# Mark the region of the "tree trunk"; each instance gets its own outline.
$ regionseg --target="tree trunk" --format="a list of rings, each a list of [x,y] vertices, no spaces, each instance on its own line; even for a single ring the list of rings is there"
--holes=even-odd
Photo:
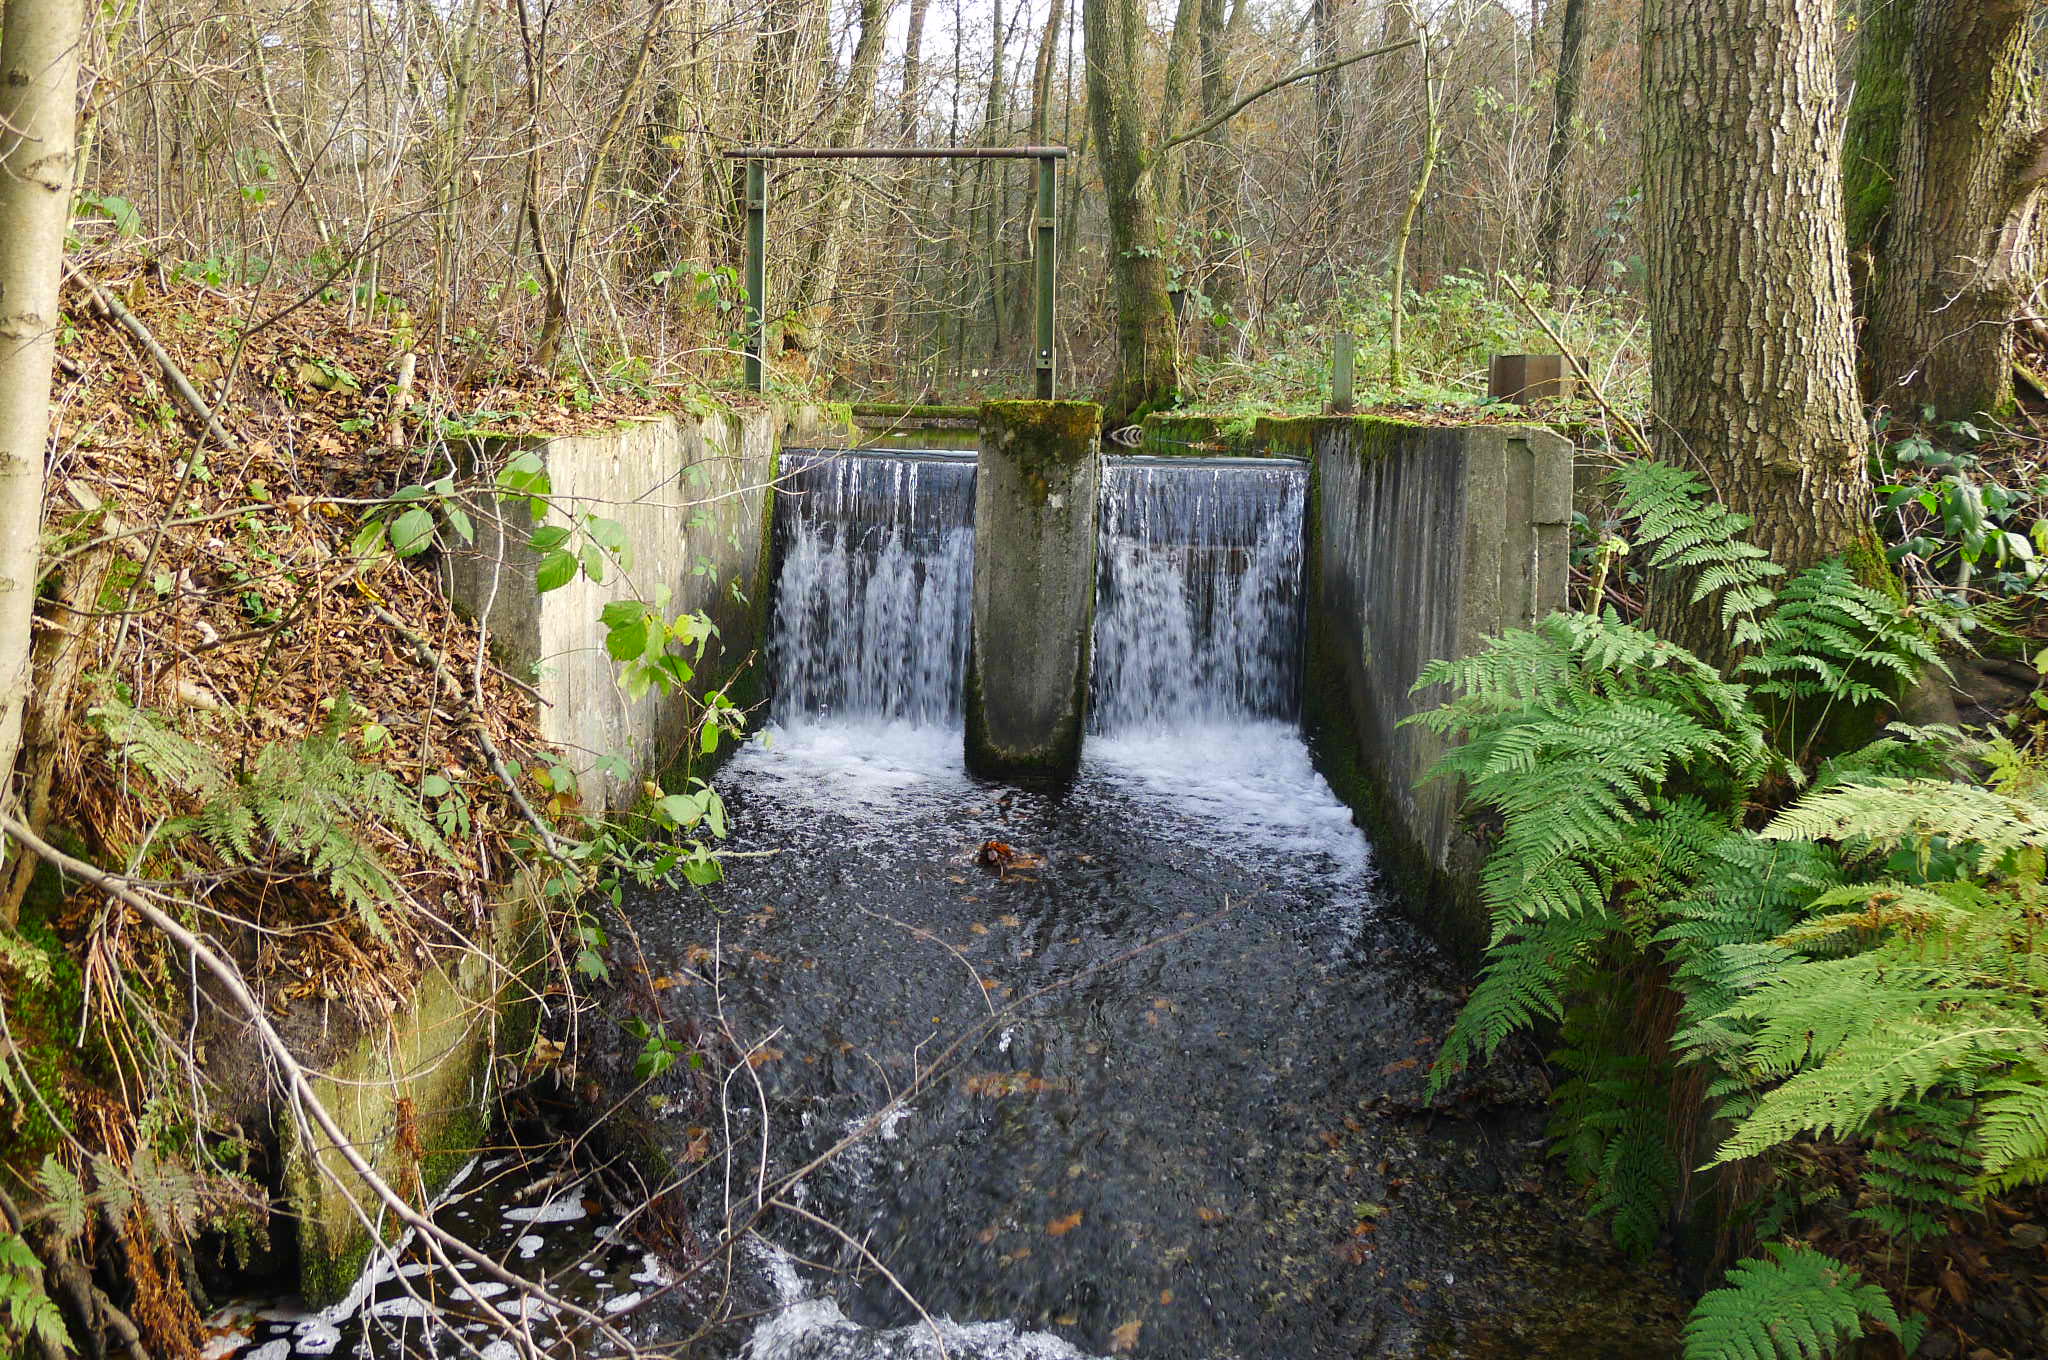
[[[1586,66],[1586,35],[1588,0],[1563,0],[1558,68],[1553,88],[1554,118],[1542,194],[1540,222],[1540,253],[1547,280],[1555,287],[1564,278],[1565,250],[1569,214],[1565,183],[1578,139],[1578,102]]]
[[[910,0],[902,73],[901,101],[899,115],[899,138],[903,145],[916,145],[917,103],[921,78],[921,50],[929,0]]]
[[[1316,248],[1324,252],[1334,252],[1341,214],[1339,206],[1344,131],[1342,71],[1329,70],[1316,77],[1314,86],[1315,144],[1312,181],[1317,228]],[[1308,66],[1318,66],[1336,62],[1339,54],[1339,0],[1314,0],[1312,7],[1312,45]]]
[[[0,808],[13,802],[13,772],[31,688],[31,630],[38,559],[51,374],[55,356],[63,250],[72,194],[77,89],[83,12],[80,0],[7,0],[0,24]]]
[[[1867,272],[1869,255],[1880,248],[1893,197],[1901,133],[1907,108],[1907,76],[1918,0],[1863,0],[1860,8],[1853,96],[1845,126],[1843,168],[1846,241],[1853,265],[1862,256],[1861,270]]]
[[[1931,407],[1942,418],[2004,412],[2012,404],[2012,319],[2032,286],[2031,220],[2044,165],[2031,67],[2027,0],[1920,0],[1907,73],[1907,108],[1899,139],[1899,168],[1890,228],[1876,274],[1867,339],[1877,401],[1907,408]]]
[[[1866,433],[1856,390],[1849,288],[1843,239],[1834,27],[1830,7],[1793,0],[1647,0],[1643,14],[1644,198],[1655,405],[1661,457],[1701,472],[1720,502],[1752,518],[1751,539],[1793,570],[1852,547],[1869,535],[1871,496],[1864,460]],[[1714,603],[1695,608],[1675,581],[1652,590],[1649,619],[1656,631],[1718,662],[1727,647]]]
[[[1114,428],[1150,408],[1173,403],[1179,392],[1178,356],[1152,194],[1148,185],[1142,95],[1137,83],[1143,64],[1146,24],[1142,0],[1085,0],[1082,7],[1088,98],[1110,227],[1112,298],[1116,321],[1116,371],[1105,399],[1105,427]]]
[[[824,161],[821,173],[824,180],[812,202],[819,224],[819,234],[805,268],[795,281],[790,311],[795,321],[795,342],[814,368],[827,361],[827,338],[834,309],[852,202],[847,161]],[[884,45],[889,5],[886,0],[859,0],[860,29],[848,77],[840,92],[840,106],[828,134],[828,145],[845,148],[861,142],[868,128]]]

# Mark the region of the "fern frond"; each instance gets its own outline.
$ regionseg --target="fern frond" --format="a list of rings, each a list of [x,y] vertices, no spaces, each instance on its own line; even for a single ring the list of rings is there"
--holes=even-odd
[[[1728,1285],[1703,1295],[1689,1318],[1684,1332],[1685,1360],[1831,1360],[1842,1347],[1860,1337],[1872,1321],[1896,1333],[1901,1326],[1893,1303],[1880,1287],[1863,1281],[1860,1272],[1804,1245],[1767,1243],[1764,1256],[1740,1261],[1727,1272]]]

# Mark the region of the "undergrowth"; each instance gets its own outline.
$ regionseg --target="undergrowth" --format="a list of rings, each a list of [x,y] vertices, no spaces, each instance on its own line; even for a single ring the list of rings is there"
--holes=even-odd
[[[1616,474],[1634,551],[1653,571],[1687,570],[1695,604],[1716,609],[1736,651],[1727,675],[1611,611],[1555,614],[1465,660],[1432,663],[1417,686],[1447,686],[1452,699],[1412,720],[1456,742],[1433,776],[1460,779],[1500,823],[1481,881],[1494,928],[1487,966],[1436,1061],[1435,1086],[1521,1032],[1557,1037],[1553,1139],[1621,1247],[1645,1254],[1707,1193],[1702,1171],[1744,1170],[1717,1178],[1759,1250],[1702,1299],[1685,1334],[1687,1360],[1827,1356],[1873,1327],[1912,1348],[1926,1322],[1845,1263],[1792,1236],[1799,1170],[1816,1148],[1840,1148],[1857,1165],[1856,1216],[1908,1251],[1956,1212],[1974,1212],[1988,1197],[2048,1181],[2048,951],[2041,926],[2048,907],[2048,764],[2003,742],[1896,724],[1848,748],[1833,733],[1876,730],[1901,690],[1940,659],[1916,619],[1833,560],[1788,577],[1740,537],[1747,521],[1709,502],[1689,473],[1640,462]]]

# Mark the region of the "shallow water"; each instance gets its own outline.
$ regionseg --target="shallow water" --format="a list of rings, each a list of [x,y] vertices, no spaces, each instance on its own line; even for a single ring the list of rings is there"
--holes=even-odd
[[[1654,1355],[1663,1333],[1653,1283],[1640,1322],[1548,1352],[1538,1332],[1574,1310],[1636,1289],[1599,1246],[1571,1231],[1538,1162],[1533,1107],[1475,1120],[1419,1117],[1421,1081],[1456,996],[1433,950],[1377,896],[1368,848],[1287,724],[1247,719],[1230,725],[1092,740],[1078,781],[1059,795],[1008,789],[965,774],[956,732],[897,724],[795,724],[737,758],[723,779],[747,848],[777,848],[706,898],[652,894],[629,905],[651,972],[683,980],[664,995],[701,1013],[714,998],[766,1101],[769,1183],[872,1123],[875,1127],[784,1196],[840,1232],[771,1209],[751,1266],[776,1304],[745,1346],[751,1360],[938,1355],[973,1357],[1131,1354],[1182,1359],[1403,1354]],[[760,1106],[748,1082],[733,1099],[744,1133],[731,1143],[740,1208],[759,1181]],[[989,838],[1043,861],[1004,880],[974,858]],[[1546,1313],[1498,1315],[1520,1287]],[[1565,1254],[1580,1278],[1561,1280],[1545,1252]]]

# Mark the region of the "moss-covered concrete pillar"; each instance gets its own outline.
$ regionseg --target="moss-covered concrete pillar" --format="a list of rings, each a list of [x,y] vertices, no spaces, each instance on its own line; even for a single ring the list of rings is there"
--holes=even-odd
[[[972,641],[966,685],[966,760],[974,772],[997,777],[1071,775],[1078,765],[1086,715],[1095,591],[1100,490],[1099,407],[1090,402],[990,402],[981,408],[975,518]]]

